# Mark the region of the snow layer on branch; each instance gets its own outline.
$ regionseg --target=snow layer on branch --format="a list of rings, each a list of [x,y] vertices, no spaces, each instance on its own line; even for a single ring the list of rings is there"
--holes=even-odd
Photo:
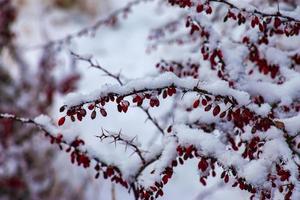
[[[58,128],[54,125],[50,117],[46,115],[42,115],[44,114],[40,115],[34,118],[34,122],[38,125],[43,129],[52,135],[55,136],[60,132]]]
[[[228,166],[232,165],[240,166],[246,163],[246,161],[237,153],[233,151],[227,150],[226,145],[222,143],[218,135],[219,134],[221,134],[217,131],[216,131],[212,134],[205,133],[205,132],[199,129],[191,129],[183,125],[179,125],[173,128],[175,129],[176,135],[179,139],[179,144],[184,145],[193,145],[199,149],[202,155],[209,156],[211,156],[219,158],[219,161],[223,163],[224,165],[230,167]]]
[[[251,110],[256,112],[256,114],[266,117],[267,117],[267,116],[271,110],[271,106],[269,104],[265,103],[263,105],[262,103],[259,107],[257,104],[251,104],[247,107]]]
[[[55,137],[59,134],[62,134],[64,139],[66,143],[70,144],[77,138],[78,134],[73,132],[75,130],[73,129],[63,129],[59,128],[53,124],[51,118],[45,115],[39,115],[41,116],[37,116],[34,120],[35,123],[48,133],[54,137]],[[100,152],[93,149],[89,144],[86,144],[86,145],[78,147],[83,152],[88,152],[89,156],[91,156],[91,158],[95,158],[95,157],[104,162],[108,163],[108,162],[112,163],[116,162],[112,159],[108,159],[112,157],[106,156]]]
[[[300,130],[300,114],[296,115],[296,116],[284,119],[280,119],[285,125],[285,129],[287,130],[289,134],[293,136],[297,135]]]
[[[221,46],[222,51],[224,55],[224,57],[226,64],[226,70],[227,68],[229,74],[232,79],[236,80],[243,77],[244,73],[244,68],[243,63],[248,53],[249,53],[247,48],[246,47],[241,45],[237,46],[232,44],[232,43],[227,42],[223,42]]]
[[[292,11],[287,11],[281,10],[280,12],[285,15],[296,19],[299,20],[300,20],[300,14],[299,16],[300,11],[300,7],[299,5]]]
[[[0,113],[0,116],[1,118],[12,119],[16,118],[16,116],[12,114],[6,113]],[[17,118],[19,121],[24,122],[25,122],[25,123],[29,121],[29,119],[25,118]]]
[[[251,81],[249,80],[247,84],[243,86],[245,90],[251,93],[251,95],[259,95],[263,96],[266,101],[270,103],[274,103],[279,102],[284,105],[288,105],[292,103],[294,99],[300,98],[300,90],[299,86],[300,84],[300,80],[298,76],[296,76],[287,81],[280,85],[268,82]]]
[[[265,44],[260,50],[261,52],[265,52],[266,58],[270,63],[271,64],[279,65],[279,66],[283,67],[287,68],[286,67],[290,66],[291,62],[286,53],[277,48],[271,47],[268,48]]]
[[[153,166],[153,172],[149,177],[148,173],[147,175],[143,177],[143,186],[149,187],[149,186],[153,185],[153,183],[157,181],[159,182],[161,179],[161,175],[167,166],[170,166],[172,161],[176,158],[177,154],[176,147],[177,149],[178,144],[175,137],[174,136],[170,136],[165,138],[165,140],[162,145],[160,145],[159,149],[158,147],[159,151],[156,150],[154,154],[151,152],[147,157],[151,159],[151,158],[155,158],[158,154],[161,154],[158,160],[157,160]]]
[[[113,152],[105,150],[99,151],[97,147],[96,149],[94,143],[99,147],[98,140],[94,140],[94,142],[90,141],[82,146],[77,147],[80,151],[85,152],[91,157],[89,158],[94,158],[108,165],[117,166],[120,170],[124,179],[129,181],[129,182],[133,180],[142,165],[141,160],[136,156],[130,156],[130,158],[124,159],[124,155],[122,156]],[[161,173],[165,167],[169,165],[171,161],[176,155],[176,145],[175,140],[174,136],[172,140],[166,139],[164,145],[154,145],[146,152],[142,154],[147,163],[152,160],[156,160],[159,155],[160,159],[156,163],[155,168],[157,171],[156,176],[152,176],[151,182],[149,182],[149,186],[152,182],[153,178],[159,179]],[[45,115],[40,115],[34,119],[34,122],[54,137],[61,133],[64,137],[65,142],[69,144],[77,138],[78,133],[74,133],[75,129],[65,129],[56,127],[52,122],[51,118]],[[126,140],[132,140],[132,138],[128,136],[128,137],[122,134],[122,138]],[[135,140],[132,144],[135,144],[136,146],[140,146],[139,142]],[[109,146],[105,148],[110,148]]]
[[[2,114],[0,114],[0,116],[2,116],[4,118],[13,118],[14,116],[14,115],[6,113]]]
[[[243,169],[241,175],[248,181],[257,185],[263,185],[266,181],[266,177],[269,171],[269,167],[271,163],[268,165],[266,165],[266,160],[259,159],[261,160],[254,160],[247,164]]]
[[[156,166],[155,164],[156,173],[160,174],[164,169],[165,167],[170,165],[173,159],[176,157],[177,153],[176,151],[177,145],[176,139],[173,137],[169,138],[168,138],[163,145],[164,145],[164,149],[160,158],[156,164]]]
[[[95,91],[89,94],[70,94],[66,97],[65,104],[66,106],[70,107],[86,103],[95,101],[101,97],[106,96],[110,93],[121,95],[128,95],[136,91],[145,90],[154,90],[158,88],[163,88],[168,87],[173,85],[181,89],[193,90],[195,86],[200,89],[205,90],[214,95],[233,96],[237,100],[240,105],[245,105],[250,102],[249,96],[246,92],[235,90],[229,87],[227,82],[221,80],[210,83],[201,82],[197,79],[189,78],[179,78],[172,73],[167,72],[155,77],[150,77],[139,79],[134,80],[130,82],[123,86],[115,85],[106,85]]]
[[[241,0],[228,0],[228,2],[238,7],[238,8],[242,8],[240,9],[244,8],[248,10],[252,10],[257,9],[256,7],[252,5],[245,1]]]
[[[188,127],[181,125],[177,125],[174,129],[178,138],[178,143],[182,145],[194,145],[200,151],[200,155],[207,156],[211,156],[217,159],[223,166],[228,168],[232,166],[236,168],[239,176],[246,178],[247,182],[257,186],[262,186],[266,181],[267,177],[270,172],[272,164],[282,159],[288,162],[287,168],[293,170],[298,171],[294,169],[298,168],[293,162],[291,158],[292,153],[287,145],[281,137],[282,137],[278,129],[274,128],[271,128],[266,135],[272,135],[277,138],[272,138],[265,144],[263,153],[260,160],[256,160],[248,161],[242,158],[240,154],[232,150],[229,150],[224,143],[222,143],[218,135],[222,133],[215,131],[211,134],[206,133],[201,130],[197,129],[191,129]],[[297,173],[294,173],[291,179],[293,182],[297,182]]]

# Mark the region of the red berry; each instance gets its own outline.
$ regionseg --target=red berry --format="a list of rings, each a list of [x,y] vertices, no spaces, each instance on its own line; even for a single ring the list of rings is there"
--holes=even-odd
[[[226,115],[226,111],[225,111],[220,114],[220,118],[224,118]]]
[[[220,112],[220,107],[218,104],[213,110],[213,115],[215,116],[219,114]]]
[[[208,111],[212,108],[212,105],[210,104],[206,106],[204,110],[207,112]]]
[[[123,106],[122,109],[124,113],[126,113],[128,109],[128,106]]]
[[[204,177],[202,177],[201,176],[200,181],[204,186],[206,186],[206,182]]]
[[[227,183],[228,183],[229,179],[229,177],[227,173],[224,178],[224,182]]]
[[[163,93],[163,99],[167,98],[168,95],[167,90],[164,90]]]
[[[212,12],[212,10],[211,6],[208,6],[207,10],[206,8],[206,13],[209,14],[213,13]]]
[[[65,110],[65,106],[61,106],[63,107],[60,107],[59,111],[62,112]]]
[[[100,112],[104,118],[105,117],[107,116],[107,113],[105,109],[101,108],[100,107]]]
[[[198,169],[199,169],[203,172],[208,168],[208,164],[206,160],[202,158],[198,164]]]
[[[280,18],[276,17],[274,21],[274,27],[277,28],[281,25],[281,21]]]
[[[200,102],[200,100],[198,99],[196,100],[195,100],[193,104],[193,108],[197,108],[199,106]]]
[[[203,4],[199,4],[196,9],[198,13],[202,12],[204,8]]]
[[[168,181],[168,176],[166,175],[164,175],[162,179],[164,185],[166,185]]]
[[[89,110],[93,110],[94,108],[94,104],[90,104],[88,107]]]
[[[63,125],[65,121],[65,117],[61,117],[58,122],[58,125],[61,126]]]
[[[91,114],[91,119],[95,119],[96,117],[96,111],[94,110]]]
[[[172,126],[169,126],[167,130],[168,133],[172,132]]]

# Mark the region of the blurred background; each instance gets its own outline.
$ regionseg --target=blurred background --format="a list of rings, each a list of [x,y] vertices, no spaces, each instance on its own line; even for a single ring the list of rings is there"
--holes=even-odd
[[[88,63],[78,61],[70,54],[70,50],[78,53],[92,55],[105,68],[114,73],[119,73],[128,78],[135,78],[158,73],[154,65],[162,59],[180,59],[191,53],[186,47],[179,47],[175,45],[169,45],[153,49],[149,41],[149,35],[152,29],[159,27],[172,20],[178,20],[182,13],[178,9],[169,7],[162,1],[153,1],[142,3],[132,8],[128,15],[119,17],[116,21],[88,33],[87,36],[77,37],[64,47],[54,48],[45,44],[54,41],[92,25],[115,10],[127,4],[128,0],[0,0],[0,113],[13,113],[19,116],[34,117],[42,113],[50,115],[53,119],[57,119],[59,115],[58,111],[63,101],[63,96],[70,92],[89,92],[107,83],[116,83],[111,78],[104,76],[101,71],[89,67]],[[93,170],[86,170],[71,164],[68,155],[60,150],[57,146],[51,145],[39,131],[31,126],[26,126],[7,120],[0,120],[0,200],[49,199],[69,199],[118,200],[135,199],[126,189],[100,178],[95,180]],[[109,113],[109,117],[77,124],[66,124],[66,128],[72,130],[100,152],[116,159],[121,159],[125,162],[131,158],[129,153],[125,157],[120,154],[121,149],[114,149],[111,144],[102,144],[94,138],[100,131],[102,127],[115,131],[122,130],[133,137],[137,135],[142,143],[148,144],[156,130],[151,123],[146,121],[147,117],[140,111],[134,109],[125,115],[118,113],[114,110]],[[240,199],[242,194],[244,199],[249,194],[244,194],[239,190],[233,190],[230,186],[226,186],[217,179],[209,180],[208,186],[204,188],[199,182],[195,163],[189,165],[192,161],[188,161],[186,165],[177,168],[173,180],[166,186],[165,195],[160,199],[202,199]]]

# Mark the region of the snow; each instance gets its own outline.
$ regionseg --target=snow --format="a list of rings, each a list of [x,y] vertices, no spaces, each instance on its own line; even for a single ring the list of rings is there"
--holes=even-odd
[[[299,114],[297,115],[289,118],[283,119],[279,119],[283,122],[285,126],[285,128],[291,136],[293,136],[297,135],[300,130],[300,116]]]
[[[248,81],[248,85],[244,85],[244,89],[250,93],[254,95],[259,95],[263,96],[265,100],[269,103],[272,103],[279,102],[283,105],[287,105],[291,104],[294,100],[300,97],[300,90],[298,86],[300,83],[300,78],[296,76],[287,81],[280,85],[262,81],[258,82],[259,81]]]
[[[34,118],[34,122],[44,128],[48,131],[50,132],[48,133],[53,133],[53,134],[57,132],[59,130],[53,125],[52,120],[49,116],[48,116],[41,114],[43,115],[40,115]]]
[[[263,160],[256,160],[252,161],[247,165],[244,167],[242,175],[247,180],[255,185],[263,185],[266,181],[267,176],[269,171],[269,165],[266,165],[265,162],[267,161]]]
[[[189,144],[190,145],[195,145],[201,152],[204,156],[210,156],[218,158],[219,161],[226,166],[229,167],[232,165],[235,166],[240,166],[246,163],[239,154],[233,151],[226,151],[226,145],[223,144],[218,137],[219,132],[218,134],[217,130],[214,134],[209,134],[197,129],[191,129],[185,126],[181,125],[182,126],[175,127],[176,135],[178,137],[179,143],[185,146]]]
[[[277,48],[271,47],[269,48],[263,49],[262,52],[265,52],[266,56],[266,59],[270,61],[270,64],[273,64],[278,65],[282,67],[287,67],[291,65],[289,58],[288,60],[288,55],[287,55],[282,51]]]
[[[265,117],[269,114],[271,110],[271,106],[269,104],[265,103],[263,104],[262,104],[259,106],[255,104],[252,104],[248,106],[249,109],[256,112],[257,114]]]
[[[248,53],[248,49],[244,46],[241,46],[235,47],[232,44],[224,42],[224,43],[221,47],[221,48],[223,51],[224,57],[226,64],[226,68],[228,69],[230,77],[232,77],[233,80],[236,80],[243,77],[244,75],[244,68],[243,64],[246,57]]]
[[[237,132],[242,131],[234,127],[232,123],[213,116],[212,112],[205,112],[203,106],[189,112],[185,110],[190,107],[197,96],[194,88],[202,89],[213,95],[218,95],[234,97],[237,101],[240,107],[244,106],[262,117],[268,117],[275,104],[288,106],[300,99],[300,77],[298,72],[290,68],[291,62],[289,56],[298,51],[287,51],[278,43],[271,40],[269,45],[261,45],[260,50],[268,63],[280,65],[280,71],[286,80],[280,85],[276,81],[256,71],[253,76],[248,76],[249,65],[255,69],[248,61],[248,47],[233,41],[231,36],[225,37],[233,30],[229,29],[223,32],[224,26],[211,26],[211,18],[193,13],[192,18],[202,24],[211,34],[207,46],[211,49],[218,48],[222,50],[229,78],[236,81],[236,87],[230,87],[226,81],[219,79],[214,71],[210,69],[209,62],[204,61],[199,57],[199,53],[191,50],[199,47],[199,41],[183,47],[163,45],[151,54],[145,53],[146,41],[149,30],[174,18],[175,9],[168,10],[164,6],[158,10],[157,2],[136,6],[126,20],[121,19],[117,26],[113,28],[104,27],[95,33],[95,38],[77,38],[69,47],[71,51],[78,52],[83,59],[97,61],[108,70],[115,74],[121,74],[121,78],[126,83],[121,86],[98,70],[94,68],[87,68],[88,63],[79,62],[80,70],[83,77],[76,92],[63,97],[57,95],[57,103],[51,117],[41,115],[35,118],[34,122],[55,136],[61,132],[67,142],[71,142],[77,137],[82,138],[86,143],[81,150],[109,165],[115,165],[120,169],[124,178],[131,183],[142,165],[141,159],[128,147],[121,142],[114,143],[111,139],[101,140],[95,136],[101,135],[101,129],[109,130],[111,136],[120,131],[126,140],[133,140],[133,144],[142,149],[142,156],[147,161],[156,160],[146,168],[138,178],[139,185],[149,186],[161,178],[161,173],[176,157],[176,147],[180,145],[187,146],[193,144],[201,155],[215,157],[224,168],[228,169],[232,166],[236,168],[239,176],[246,178],[247,182],[257,186],[270,186],[265,183],[269,172],[274,172],[273,165],[281,159],[287,163],[285,167],[292,171],[291,180],[300,192],[300,183],[297,183],[297,168],[293,160],[291,151],[285,141],[283,131],[272,126],[268,131],[251,134],[252,124],[245,126],[240,138],[245,141],[250,141],[254,136],[266,140],[260,159],[250,161],[241,157],[241,152],[228,149],[226,134],[233,135]],[[118,95],[130,96],[134,91],[151,90],[168,87],[173,85],[180,90],[191,90],[182,97],[177,93],[173,99],[162,100],[159,108],[150,108],[149,112],[157,120],[164,130],[171,124],[174,124],[172,133],[162,136],[156,128],[143,112],[136,107],[131,106],[127,113],[116,113],[115,105],[109,104],[105,106],[109,114],[106,118],[98,117],[94,120],[85,119],[81,122],[74,123],[67,119],[63,127],[57,127],[51,118],[56,119],[64,113],[58,113],[58,108],[62,105],[69,107],[92,102],[111,93]],[[194,199],[200,191],[210,191],[206,188],[199,188],[197,165],[196,160],[190,160],[187,166],[178,167],[178,173],[174,173],[174,177],[166,187],[166,195],[161,199]],[[201,63],[199,80],[190,77],[180,78],[170,72],[158,73],[153,67],[160,59],[181,60],[189,56]],[[289,118],[281,118],[281,112],[275,119],[284,123],[284,128],[290,136],[296,136],[300,130],[300,115],[293,112]],[[227,195],[232,199],[239,199],[247,194],[237,191],[232,197],[230,188],[218,188],[204,199],[220,199]],[[205,124],[216,124],[216,129],[209,133],[202,130],[185,126],[197,122]],[[99,195],[97,191],[89,195],[93,198],[97,195],[98,199],[109,199],[110,182],[103,182],[103,193]],[[254,1],[237,1],[231,0],[235,5],[250,11],[258,8]],[[255,29],[251,29],[246,32],[252,42],[258,41],[259,35]],[[58,38],[59,34],[65,35],[64,31],[58,31],[49,25],[51,38]],[[73,24],[65,27],[61,26],[66,32],[83,25],[74,19]],[[121,199],[130,198],[126,190],[117,187],[117,193]],[[265,103],[258,105],[252,102],[252,97],[260,95],[265,99]],[[292,12],[282,11],[283,14],[298,17],[299,7]],[[273,13],[277,11],[272,7],[262,11],[269,13]],[[223,111],[229,108],[221,102],[217,102]],[[65,59],[61,59],[62,69],[67,65]],[[64,159],[59,165],[61,169],[66,162]],[[14,116],[5,113],[3,117],[9,118]],[[69,56],[70,51],[66,50],[62,54]],[[298,48],[297,45],[292,46],[286,45],[293,49]],[[214,180],[209,180],[207,184],[214,184]],[[34,58],[34,54],[29,52],[29,57]],[[125,4],[115,1],[116,5]],[[149,173],[155,169],[154,174]],[[81,174],[78,178],[86,176]],[[55,14],[59,16],[64,13]]]
[[[245,105],[250,102],[248,94],[244,92],[232,89],[228,86],[226,82],[222,81],[216,81],[213,83],[200,83],[198,79],[188,78],[183,79],[179,78],[171,72],[166,72],[162,74],[155,77],[148,77],[146,78],[133,80],[122,86],[116,85],[106,85],[95,91],[89,94],[70,94],[67,96],[64,104],[69,107],[71,107],[85,103],[89,103],[94,101],[111,93],[113,94],[117,94],[122,96],[126,96],[134,91],[151,90],[159,89],[168,87],[173,85],[180,89],[193,90],[194,87],[205,90],[214,95],[233,96],[237,100],[240,105]]]

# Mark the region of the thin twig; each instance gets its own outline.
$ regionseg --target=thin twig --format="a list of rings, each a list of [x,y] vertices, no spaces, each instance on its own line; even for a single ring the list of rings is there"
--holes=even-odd
[[[257,14],[262,16],[263,17],[280,17],[285,19],[289,21],[298,22],[299,24],[300,20],[294,18],[286,15],[281,14],[280,12],[274,13],[267,13],[254,9],[256,10],[249,10],[245,8],[240,8],[232,3],[229,2],[225,0],[208,0],[208,2],[213,2],[222,3],[228,5],[229,7],[234,8],[243,12],[245,12],[249,14]]]
[[[75,57],[75,58],[79,60],[84,61],[90,64],[91,67],[98,69],[105,73],[108,76],[114,79],[122,86],[125,84],[121,79],[120,74],[116,75],[106,69],[100,65],[99,65],[97,61],[95,62],[94,63],[91,57],[85,57],[78,54],[72,51],[70,51],[71,55]],[[148,110],[141,105],[137,107],[139,108],[146,114],[148,118],[154,125],[159,131],[162,135],[164,135],[164,131],[163,129],[158,123],[151,115]],[[123,78],[124,80],[124,77]]]

